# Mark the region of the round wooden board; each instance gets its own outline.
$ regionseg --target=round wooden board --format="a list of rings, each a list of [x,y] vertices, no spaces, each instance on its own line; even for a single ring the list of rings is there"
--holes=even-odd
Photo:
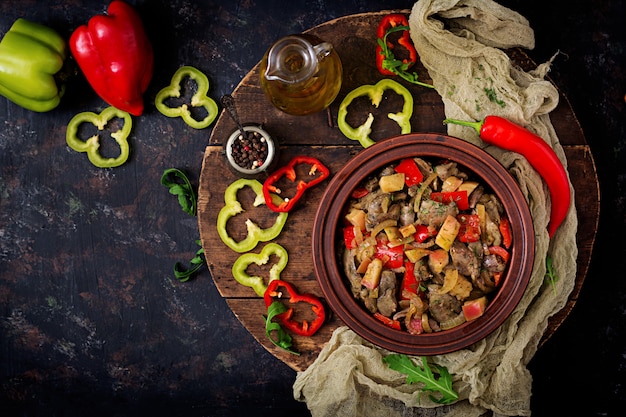
[[[337,108],[343,97],[351,90],[362,84],[373,84],[382,78],[375,66],[376,28],[382,16],[390,11],[345,16],[325,23],[307,31],[333,44],[341,58],[344,69],[344,78],[341,92],[328,111],[304,117],[291,116],[274,109],[264,95],[259,84],[259,63],[252,69],[232,93],[242,122],[260,124],[278,140],[280,147],[280,163],[285,163],[296,155],[311,155],[317,157],[335,173],[352,157],[362,149],[359,144],[345,138],[336,126]],[[266,310],[262,299],[256,296],[253,290],[238,283],[232,276],[231,267],[240,255],[223,244],[217,233],[216,224],[217,215],[224,204],[224,191],[237,177],[228,170],[223,153],[223,143],[236,127],[227,114],[223,111],[214,127],[204,156],[198,194],[198,217],[200,234],[211,274],[217,288],[239,320],[268,351],[297,371],[304,370],[314,361],[334,330],[343,323],[333,316],[314,337],[307,338],[294,336],[294,346],[302,355],[296,356],[275,347],[266,336],[263,315]],[[565,307],[550,320],[543,341],[553,334],[569,313],[576,302],[587,272],[596,235],[599,215],[599,187],[593,158],[577,119],[566,97],[561,95],[560,104],[550,117],[567,155],[569,172],[575,191],[575,202],[579,216],[577,273],[576,284]],[[322,296],[313,272],[313,262],[320,262],[311,256],[311,233],[314,215],[325,185],[323,183],[309,191],[301,205],[291,213],[281,234],[274,241],[287,249],[290,261],[280,277],[290,282],[301,292],[309,292]],[[404,83],[414,96],[414,113],[411,123],[414,132],[428,132],[445,133],[443,104],[438,94],[430,89]],[[262,226],[271,224],[275,215],[265,207],[253,208],[250,203],[250,194],[239,197],[246,209],[245,218],[249,218]],[[515,63],[526,69],[536,66],[526,54],[518,50],[509,51]],[[375,128],[379,139],[399,134],[397,125],[383,123]],[[417,71],[423,81],[430,81],[427,73],[423,67],[418,66]],[[243,225],[230,226],[235,234]],[[259,253],[264,244],[259,244],[252,252]],[[259,270],[269,270],[269,264]],[[408,14],[408,10],[396,11]]]

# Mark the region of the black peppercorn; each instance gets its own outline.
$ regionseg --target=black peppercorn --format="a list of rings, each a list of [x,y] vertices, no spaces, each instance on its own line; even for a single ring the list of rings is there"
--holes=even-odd
[[[236,164],[245,169],[255,169],[263,165],[268,155],[268,149],[265,138],[259,133],[255,131],[245,131],[245,136],[241,134],[232,142],[231,149],[232,157]]]

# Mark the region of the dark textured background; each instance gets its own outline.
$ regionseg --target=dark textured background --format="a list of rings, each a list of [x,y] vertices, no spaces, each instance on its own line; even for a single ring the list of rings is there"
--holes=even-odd
[[[154,78],[146,96],[147,112],[135,121],[130,162],[113,170],[99,170],[64,144],[65,125],[76,112],[102,110],[103,104],[80,78],[73,81],[61,106],[48,114],[35,114],[0,99],[0,415],[5,416],[93,416],[166,415],[170,416],[309,415],[305,405],[292,399],[295,372],[266,352],[239,323],[215,289],[207,270],[185,285],[175,281],[171,272],[174,262],[192,258],[198,233],[196,219],[183,213],[159,181],[164,168],[184,168],[196,184],[210,130],[194,131],[177,119],[166,119],[153,109],[154,96],[180,65],[193,65],[204,71],[211,81],[210,96],[216,99],[233,90],[275,39],[347,14],[413,6],[413,1],[321,1],[139,0],[134,2],[156,50]],[[623,243],[625,229],[626,157],[625,7],[623,1],[503,0],[503,4],[527,16],[536,33],[536,48],[528,54],[539,63],[560,52],[549,75],[570,100],[596,160],[601,189],[601,220],[592,264],[575,309],[553,337],[540,350],[529,366],[534,377],[532,402],[533,416],[621,416],[626,405],[626,247]],[[105,1],[51,0],[1,0],[0,5],[0,35],[20,16],[49,25],[68,38],[72,30],[106,8]]]

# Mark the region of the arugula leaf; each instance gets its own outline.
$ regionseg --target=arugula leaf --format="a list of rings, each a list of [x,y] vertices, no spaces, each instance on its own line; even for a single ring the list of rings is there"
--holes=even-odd
[[[191,268],[186,270],[182,269],[181,262],[176,262],[174,266],[174,274],[177,279],[182,282],[187,282],[207,261],[203,258],[204,252],[204,248],[200,247],[200,249],[196,252],[194,257],[190,260]],[[196,239],[195,243],[201,246],[201,241]]]
[[[171,168],[165,170],[161,178],[161,184],[168,187],[170,194],[177,196],[180,205],[183,210],[190,215],[195,216],[197,211],[197,199],[196,194],[188,178],[184,172],[175,168]]]
[[[180,205],[183,210],[190,215],[196,216],[197,212],[197,199],[196,194],[188,178],[184,172],[175,168],[171,168],[165,170],[161,178],[161,184],[168,187],[170,194],[177,196]],[[202,266],[206,264],[206,260],[203,258],[204,250],[201,246],[201,240],[195,240],[196,244],[201,247],[190,261],[191,268],[184,270],[180,262],[176,262],[173,269],[175,278],[182,282],[188,281]],[[182,183],[177,182],[182,180]]]
[[[435,402],[441,404],[450,404],[458,399],[458,395],[452,387],[452,377],[446,368],[433,363],[431,366],[440,377],[436,377],[429,366],[426,356],[421,356],[422,367],[415,365],[407,355],[401,354],[392,354],[383,358],[390,368],[407,375],[406,382],[410,384],[418,382],[424,384],[423,392],[437,392],[441,394],[439,398],[429,395],[430,399]]]
[[[559,276],[557,275],[555,270],[553,266],[553,261],[552,257],[548,255],[546,258],[546,266],[545,281],[552,286],[555,297],[556,295],[556,283],[559,279]]]
[[[271,341],[275,345],[295,355],[299,355],[299,353],[291,349],[292,345],[292,337],[279,325],[281,324],[272,321],[275,316],[284,312],[287,311],[287,307],[279,301],[274,301],[269,305],[267,312],[267,316],[264,315],[266,327],[266,335]],[[274,331],[275,338],[271,336]]]

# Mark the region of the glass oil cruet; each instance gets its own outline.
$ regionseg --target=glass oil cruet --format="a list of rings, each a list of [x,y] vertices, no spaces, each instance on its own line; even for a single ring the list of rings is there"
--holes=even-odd
[[[342,78],[342,66],[338,55],[331,44],[309,34],[299,34],[284,37],[272,45],[265,54],[261,63],[260,72],[260,83],[265,93],[274,106],[288,114],[297,115],[306,115],[324,110],[333,102],[340,90]]]

